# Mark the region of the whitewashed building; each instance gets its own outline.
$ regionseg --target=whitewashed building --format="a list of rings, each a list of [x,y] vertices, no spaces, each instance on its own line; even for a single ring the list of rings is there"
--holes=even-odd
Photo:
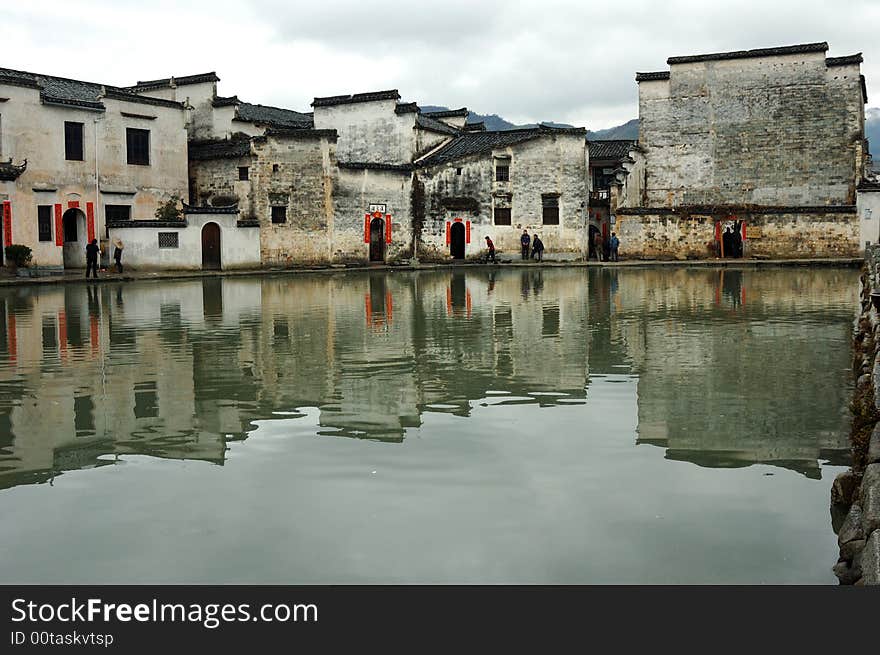
[[[0,200],[3,204],[2,245],[21,244],[32,248],[35,266],[54,268],[84,268],[86,243],[94,237],[100,240],[106,254],[109,250],[107,224],[114,221],[152,219],[158,206],[175,196],[184,198],[187,190],[187,149],[186,112],[183,104],[173,100],[140,96],[125,88],[0,68],[0,161]]]

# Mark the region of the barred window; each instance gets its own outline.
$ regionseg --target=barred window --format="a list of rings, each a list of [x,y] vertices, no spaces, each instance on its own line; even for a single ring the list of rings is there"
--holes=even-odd
[[[543,194],[542,198],[543,224],[546,225],[559,225],[559,199],[557,195],[553,194]]]
[[[45,241],[52,241],[52,211],[53,209],[51,205],[45,206],[38,206],[38,240],[42,242]]]
[[[511,225],[511,208],[500,208],[496,207],[494,210],[494,225]]]
[[[509,165],[496,164],[496,181],[509,181]]]
[[[179,232],[158,232],[158,244],[159,248],[179,248]]]

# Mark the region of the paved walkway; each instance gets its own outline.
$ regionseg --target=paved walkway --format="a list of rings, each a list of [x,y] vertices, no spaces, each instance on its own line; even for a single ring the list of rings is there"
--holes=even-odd
[[[121,274],[108,270],[99,272],[99,278],[90,282],[110,282],[144,280],[180,279],[211,277],[235,277],[274,274],[300,274],[333,273],[352,271],[401,271],[496,267],[501,268],[580,268],[702,267],[707,268],[809,267],[859,267],[864,262],[863,258],[811,258],[807,259],[738,259],[676,260],[627,260],[616,262],[576,261],[542,261],[502,260],[496,265],[471,262],[386,265],[342,264],[288,268],[269,268],[222,271],[127,271]],[[84,270],[42,277],[20,277],[0,268],[0,287],[47,284],[74,283],[85,281]]]

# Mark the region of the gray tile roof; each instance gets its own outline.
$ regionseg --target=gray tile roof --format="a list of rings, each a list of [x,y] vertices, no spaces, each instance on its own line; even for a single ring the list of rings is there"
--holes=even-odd
[[[496,131],[464,132],[432,154],[417,163],[422,166],[431,166],[470,156],[490,153],[497,148],[502,148],[519,144],[544,136],[556,134],[575,134],[583,137],[587,131],[583,128],[552,128],[545,125],[533,128]]]
[[[461,131],[442,122],[429,117],[424,114],[418,114],[416,118],[416,125],[423,129],[439,133],[453,136],[459,134]]]
[[[313,127],[314,123],[312,115],[291,110],[263,105],[241,102],[236,105],[236,119],[243,121],[267,125],[272,127],[304,129]]]
[[[325,97],[315,97],[312,103],[313,107],[325,106],[382,100],[399,100],[400,96],[398,90],[394,89],[392,90],[369,92],[356,94]]]
[[[459,108],[459,109],[435,111],[429,112],[424,112],[425,115],[435,119],[453,117],[466,117],[470,114],[468,108]]]
[[[710,61],[777,56],[818,52],[825,52],[829,49],[827,42],[818,42],[788,46],[756,49],[727,52],[671,57],[666,60],[668,65]]]
[[[409,103],[399,103],[395,108],[395,113],[399,114],[412,113],[416,113],[420,112],[420,108],[418,106],[414,101]]]
[[[17,179],[25,170],[27,166],[27,160],[25,159],[22,164],[18,165],[13,164],[11,157],[10,160],[6,162],[0,162],[0,181],[11,181]]]
[[[9,69],[0,68],[0,82],[40,89],[41,99],[44,103],[78,107],[102,111],[106,108],[100,100],[105,97],[142,104],[148,104],[173,107],[182,109],[183,105],[174,101],[140,96],[125,88]]]
[[[629,152],[637,142],[636,140],[588,140],[590,162],[597,161],[620,161],[625,159],[629,156]]]
[[[144,81],[138,81],[137,84],[127,88],[134,90],[141,91],[160,88],[170,88],[173,82],[175,86],[181,86],[209,82],[216,82],[220,79],[214,71],[206,73],[176,77],[172,77],[160,79]]]
[[[251,146],[250,139],[246,138],[237,138],[235,139],[221,139],[198,141],[191,141],[188,146],[188,154],[189,160],[195,161],[230,158],[239,158],[251,155]]]
[[[826,58],[826,66],[828,67],[861,64],[863,61],[862,53],[857,53],[853,55],[837,57],[830,57]]]
[[[637,72],[635,78],[637,82],[645,81],[664,80],[670,80],[670,71],[659,71],[657,72]]]

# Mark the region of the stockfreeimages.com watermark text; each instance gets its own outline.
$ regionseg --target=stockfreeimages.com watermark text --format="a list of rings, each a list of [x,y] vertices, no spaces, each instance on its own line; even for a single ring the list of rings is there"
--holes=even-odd
[[[74,597],[68,601],[58,602],[36,602],[21,598],[12,600],[12,622],[29,624],[58,623],[99,623],[111,625],[115,623],[188,623],[200,625],[207,629],[215,629],[226,623],[256,622],[271,623],[306,622],[316,623],[318,619],[318,607],[314,604],[269,603],[253,607],[248,603],[165,603],[152,598],[151,602],[133,604],[106,602],[99,598],[78,599]],[[22,638],[23,632],[17,630],[12,636],[13,645]],[[104,646],[108,637],[112,644],[112,635],[92,635],[93,638],[104,637]],[[39,631],[25,635],[31,637],[42,635]],[[87,635],[79,634],[80,639]]]

